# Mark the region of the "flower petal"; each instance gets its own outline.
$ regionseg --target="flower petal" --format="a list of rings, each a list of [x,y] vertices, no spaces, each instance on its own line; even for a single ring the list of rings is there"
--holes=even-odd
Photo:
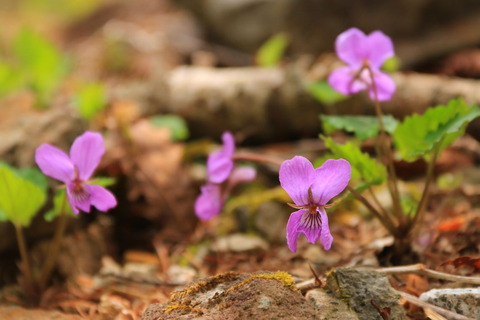
[[[305,211],[299,222],[298,231],[304,234],[310,243],[316,243],[320,239],[322,232],[322,221],[320,215],[316,211],[312,213],[306,210]]]
[[[98,185],[85,185],[85,187],[88,191],[90,195],[90,204],[100,211],[105,212],[113,208],[117,205],[117,201],[114,195],[110,191],[103,187]]]
[[[67,185],[67,197],[69,201],[71,207],[74,213],[77,214],[81,211],[86,212],[90,212],[90,198],[91,196],[87,189],[83,189],[83,192],[80,194],[76,191],[75,186],[73,183],[71,183]]]
[[[370,63],[370,66],[376,69],[380,68],[386,60],[394,56],[395,55],[393,43],[390,37],[386,36],[383,32],[379,31],[374,31],[367,36],[366,42],[366,46],[368,49],[368,59]]]
[[[79,178],[83,181],[88,180],[100,162],[105,150],[102,136],[101,134],[88,131],[76,138],[71,148],[70,153],[71,160],[78,170]]]
[[[279,176],[280,183],[282,187],[296,204],[301,206],[309,203],[309,189],[313,181],[315,171],[310,161],[302,156],[295,156],[293,159],[284,161],[280,167]]]
[[[229,187],[232,188],[236,185],[243,182],[249,182],[255,179],[256,177],[256,170],[252,167],[240,167],[233,170],[229,178]]]
[[[396,90],[396,85],[392,78],[387,74],[380,71],[375,71],[374,80],[376,85],[377,93],[377,97],[378,101],[387,101],[391,99]],[[369,95],[372,100],[375,100],[375,95],[372,87],[369,91]]]
[[[208,178],[209,182],[216,183],[223,183],[229,176],[234,167],[234,163],[232,159],[231,159],[234,153],[235,148],[235,144],[233,135],[229,132],[224,132],[222,136],[223,144],[223,148],[209,155],[207,162],[207,170]]]
[[[335,159],[329,159],[320,167],[315,170],[315,177],[312,186],[312,192],[314,203],[321,205],[327,204],[329,200],[341,193],[347,186],[351,176],[351,168],[350,163],[344,159],[333,160]]]
[[[198,217],[202,220],[208,220],[219,214],[223,206],[223,199],[222,199],[220,186],[215,184],[208,184],[201,187],[201,194],[197,198],[195,202],[195,212]]]
[[[287,243],[289,248],[292,252],[296,252],[297,248],[297,242],[300,232],[298,231],[299,223],[303,215],[306,210],[302,209],[291,214],[287,223],[286,229],[286,233]]]
[[[335,44],[336,53],[338,57],[352,67],[356,68],[360,68],[362,64],[364,59],[368,57],[367,53],[369,48],[367,46],[367,36],[360,30],[356,28],[351,28],[340,34],[336,39]]]
[[[362,80],[364,79],[362,78],[354,80],[354,76],[358,70],[354,69],[350,67],[341,67],[341,68],[334,70],[330,75],[328,79],[329,84],[337,91],[345,95],[349,95],[357,93],[368,88],[368,83]]]
[[[48,176],[61,181],[67,183],[73,178],[74,172],[74,168],[73,164],[67,154],[61,150],[49,144],[43,144],[36,149],[35,156],[35,160],[37,164],[43,173]]]
[[[320,240],[325,250],[329,250],[333,241],[333,237],[330,232],[329,227],[328,217],[324,208],[320,208],[316,211],[320,214],[322,224],[322,228],[321,233]]]

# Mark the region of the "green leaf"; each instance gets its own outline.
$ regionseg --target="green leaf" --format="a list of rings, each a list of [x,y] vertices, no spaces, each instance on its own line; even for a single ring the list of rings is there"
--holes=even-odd
[[[332,158],[339,159],[337,158],[342,158],[350,162],[352,169],[352,177],[361,179],[364,185],[363,189],[364,189],[372,185],[379,185],[383,183],[387,176],[386,170],[384,166],[376,161],[367,154],[362,152],[359,146],[351,142],[342,145],[334,142],[332,138],[323,136],[322,137],[325,143],[326,147],[330,149],[332,153]]]
[[[107,97],[106,90],[103,84],[99,83],[89,83],[81,88],[76,95],[75,100],[75,104],[79,113],[82,118],[86,120],[90,120],[94,117],[107,106]]]
[[[0,209],[0,222],[8,221],[8,218],[3,211],[3,210]]]
[[[467,124],[474,119],[480,116],[480,109],[476,106],[469,106],[461,99],[455,99],[450,101],[447,106],[439,106],[429,109],[422,115],[415,114],[405,118],[403,122],[399,124],[394,132],[394,142],[402,159],[409,161],[413,161],[421,157],[428,157],[438,144],[440,151],[448,146],[459,137],[463,135]]]
[[[80,215],[75,215],[73,211],[70,206],[66,197],[66,191],[63,187],[62,189],[56,189],[55,195],[53,201],[53,208],[44,214],[44,218],[47,222],[51,222],[52,221],[59,216],[62,212],[62,210],[66,210],[67,214],[74,217],[78,217]]]
[[[382,70],[388,73],[390,73],[394,72],[398,70],[401,64],[400,59],[397,57],[395,56],[390,58],[385,61],[382,67]]]
[[[281,60],[288,45],[289,41],[287,36],[282,33],[278,33],[269,38],[259,49],[256,55],[256,59],[257,65],[264,67],[269,67],[278,65]]]
[[[324,104],[329,105],[333,104],[340,101],[345,100],[347,97],[334,90],[327,81],[320,81],[307,84],[306,89],[315,99]]]
[[[116,182],[115,178],[111,177],[97,177],[91,181],[91,184],[99,185],[104,187],[108,187],[114,185]]]
[[[379,125],[377,117],[373,116],[334,116],[320,115],[325,133],[329,134],[336,130],[344,130],[354,134],[359,139],[363,141],[369,138],[377,136],[379,131]],[[382,117],[383,124],[385,129],[388,133],[393,133],[398,123],[398,122],[392,115],[387,115]]]
[[[154,116],[149,118],[149,119],[155,127],[164,127],[168,128],[171,132],[172,140],[177,141],[186,140],[189,136],[189,132],[188,127],[184,119],[178,116],[174,115],[160,115],[158,116]]]
[[[48,187],[48,183],[46,178],[44,174],[39,170],[34,168],[25,168],[27,169],[23,169],[17,170],[17,174],[21,177],[33,183],[38,186],[41,190],[46,191]]]
[[[22,85],[21,77],[18,72],[15,68],[3,61],[0,61],[0,96],[8,94],[20,88]]]
[[[37,185],[29,180],[22,177],[9,167],[4,165],[0,166],[0,210],[2,210],[4,215],[14,224],[26,227],[30,225],[31,221],[34,216],[44,203],[46,199],[46,192]]]
[[[41,106],[45,106],[56,88],[57,88],[68,70],[68,60],[54,45],[43,36],[29,29],[24,29],[15,37],[13,47],[14,53],[18,61],[18,70],[23,76],[25,85],[31,88],[37,95],[37,101]]]

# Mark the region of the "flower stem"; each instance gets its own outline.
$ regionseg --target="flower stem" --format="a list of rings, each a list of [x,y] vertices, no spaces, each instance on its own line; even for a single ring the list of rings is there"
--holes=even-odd
[[[50,277],[58,257],[62,241],[65,231],[67,224],[67,214],[65,206],[67,201],[66,200],[67,195],[65,194],[62,202],[60,214],[58,218],[53,239],[49,247],[49,249],[44,266],[40,275],[39,284],[40,289],[43,290],[46,286]]]
[[[422,220],[424,215],[426,211],[425,209],[427,201],[429,197],[431,183],[433,179],[434,167],[439,154],[441,141],[440,141],[434,146],[434,151],[430,160],[428,164],[425,183],[421,198],[419,203],[415,214],[412,220],[410,221],[408,230],[411,236],[413,230],[416,226],[417,222]]]
[[[373,100],[377,118],[378,119],[379,127],[380,132],[378,140],[382,154],[385,156],[385,160],[387,169],[387,183],[389,191],[391,195],[393,206],[393,210],[396,217],[399,223],[399,225],[403,225],[405,222],[405,217],[402,211],[400,199],[400,195],[397,184],[397,179],[393,162],[393,157],[391,149],[389,143],[387,139],[385,128],[383,122],[383,116],[382,112],[378,98],[378,94],[377,87],[375,81],[373,72],[370,66],[366,65],[365,67],[368,71],[371,80],[371,84],[374,95],[374,99]]]
[[[254,153],[236,153],[232,158],[232,160],[236,161],[237,160],[244,160],[248,161],[259,162],[268,163],[280,166],[283,162],[282,160],[276,158]]]
[[[22,262],[22,266],[21,268],[25,275],[26,280],[27,284],[29,287],[33,285],[33,276],[29,257],[24,234],[23,233],[23,227],[17,224],[14,224],[19,250]]]
[[[395,237],[397,232],[397,230],[391,219],[388,215],[384,215],[379,211],[361,194],[352,187],[348,185],[347,184],[347,189],[351,192],[354,197],[361,202],[376,216],[389,232],[389,233]]]

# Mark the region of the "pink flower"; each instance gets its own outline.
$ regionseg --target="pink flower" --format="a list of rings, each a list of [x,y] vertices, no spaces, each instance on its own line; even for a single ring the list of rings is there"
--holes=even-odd
[[[104,148],[103,139],[100,133],[87,132],[76,138],[71,148],[69,156],[61,150],[49,144],[43,144],[37,148],[35,155],[35,161],[45,175],[61,181],[66,184],[67,195],[70,205],[74,213],[78,214],[80,210],[86,212],[90,212],[90,206],[94,206],[101,211],[107,211],[117,205],[117,201],[111,192],[101,186],[88,184],[88,181],[99,163],[104,153]]]
[[[198,217],[203,220],[208,220],[219,214],[223,207],[224,202],[235,185],[242,182],[246,182],[255,179],[256,173],[255,169],[246,167],[234,169],[234,162],[232,159],[235,149],[235,144],[233,135],[229,132],[224,132],[222,136],[223,148],[209,155],[207,162],[207,183],[201,187],[201,193],[197,198],[195,204],[195,212]]]
[[[300,156],[296,156],[290,160],[284,161],[280,168],[279,175],[280,183],[283,188],[289,195],[295,204],[291,206],[299,210],[292,213],[287,224],[287,243],[289,248],[292,252],[296,252],[298,237],[302,232],[310,243],[314,243],[320,240],[325,250],[330,250],[333,239],[329,231],[328,219],[325,208],[330,200],[342,192],[348,184],[351,174],[351,168],[349,162],[343,159],[334,160],[332,159],[326,161],[321,167],[314,169],[310,161]]]
[[[338,36],[335,43],[336,52],[339,58],[349,65],[336,70],[330,75],[328,80],[331,86],[336,90],[345,95],[349,95],[357,93],[363,90],[368,90],[371,99],[378,99],[378,101],[386,101],[390,100],[396,89],[393,79],[387,74],[379,70],[385,61],[394,56],[394,51],[393,44],[390,38],[380,31],[375,31],[367,35],[357,28],[351,28]],[[376,98],[369,70],[372,72],[377,94]]]

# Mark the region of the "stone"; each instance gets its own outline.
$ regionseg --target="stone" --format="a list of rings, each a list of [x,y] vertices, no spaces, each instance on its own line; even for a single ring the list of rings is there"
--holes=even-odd
[[[332,296],[328,294],[322,289],[314,289],[307,292],[306,297],[307,301],[317,310],[317,320],[329,320],[333,319],[340,320],[360,320],[356,313],[352,311],[346,303],[339,299],[337,299]]]
[[[433,289],[423,293],[420,297],[421,300],[468,317],[480,320],[480,288],[458,288],[454,289],[448,288],[443,289]]]
[[[387,307],[391,308],[390,316],[392,320],[402,320],[406,317],[404,308],[399,303],[400,295],[394,291],[385,275],[373,270],[357,268],[336,268],[327,274],[327,283],[326,288],[327,292],[337,298],[346,302],[351,309],[357,313],[360,320],[383,320],[378,312],[372,305],[371,300],[381,309]]]
[[[212,250],[219,252],[244,252],[253,251],[257,250],[264,251],[268,250],[269,246],[267,242],[261,238],[257,236],[244,234],[240,233],[236,233],[217,239],[212,246]]]
[[[269,319],[310,320],[318,319],[316,311],[294,287],[294,280],[287,272],[259,272],[251,274],[243,274],[232,272],[227,272],[194,283],[181,291],[173,292],[168,302],[163,304],[153,304],[149,306],[142,316],[141,320],[175,320],[190,319],[214,320],[218,319],[227,320],[256,320]]]

